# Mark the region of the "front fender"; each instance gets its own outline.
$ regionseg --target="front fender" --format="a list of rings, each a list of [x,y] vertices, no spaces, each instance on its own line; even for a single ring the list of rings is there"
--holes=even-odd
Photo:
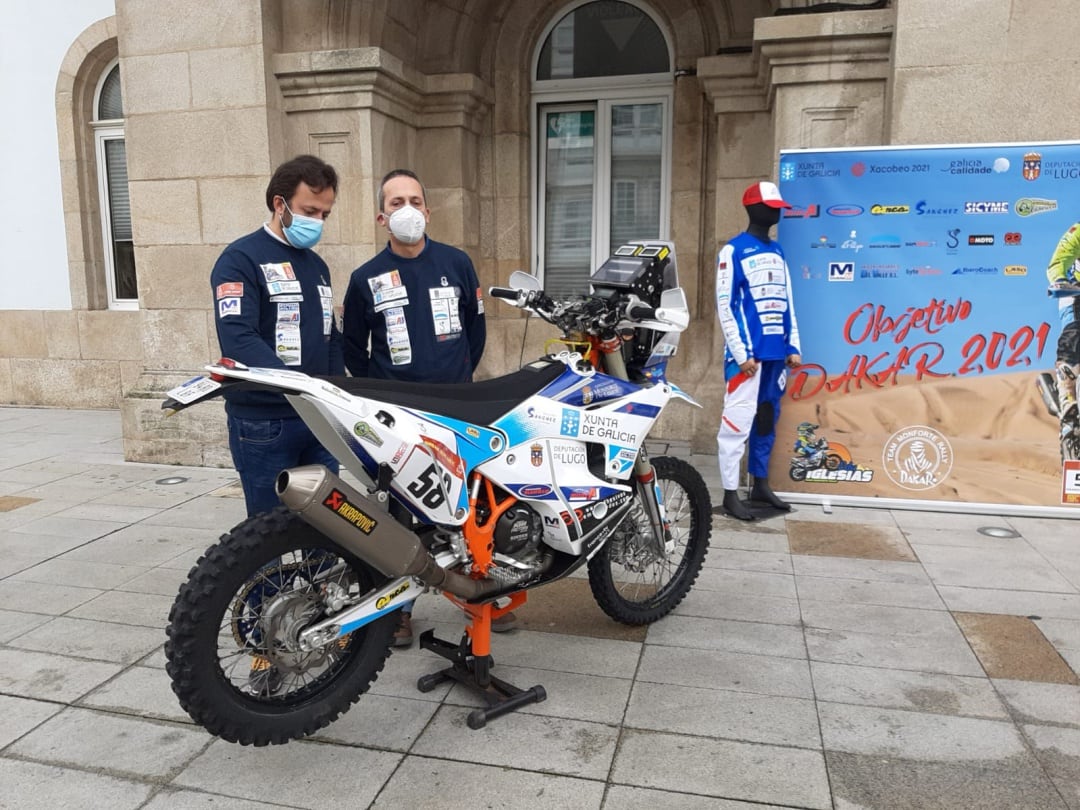
[[[673,398],[680,399],[698,408],[704,407],[692,397],[676,385],[669,383]]]

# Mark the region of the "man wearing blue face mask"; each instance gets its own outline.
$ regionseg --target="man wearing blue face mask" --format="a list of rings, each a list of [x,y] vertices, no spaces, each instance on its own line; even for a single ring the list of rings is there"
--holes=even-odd
[[[266,204],[272,215],[262,227],[230,244],[219,257],[211,273],[216,329],[222,355],[253,367],[288,368],[314,375],[344,375],[342,338],[335,322],[330,276],[326,263],[313,251],[336,199],[338,180],[335,170],[316,156],[301,155],[277,167],[266,189]],[[273,487],[280,470],[304,464],[322,464],[337,473],[339,463],[326,451],[281,394],[256,391],[225,392],[231,455],[242,485],[249,516],[270,510],[280,502]]]
[[[415,173],[397,168],[383,178],[379,188],[377,223],[388,231],[388,241],[384,250],[353,272],[344,298],[343,327],[345,364],[352,376],[431,383],[470,382],[485,348],[486,332],[482,294],[473,264],[465,252],[424,236],[430,216],[424,187]],[[401,624],[395,636],[395,646],[408,646],[412,643],[411,604],[402,609]],[[511,612],[492,622],[493,631],[511,630],[517,618]]]

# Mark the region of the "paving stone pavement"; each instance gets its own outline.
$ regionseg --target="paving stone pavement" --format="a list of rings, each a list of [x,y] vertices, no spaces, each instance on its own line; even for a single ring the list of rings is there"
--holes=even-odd
[[[521,686],[543,683],[550,698],[473,732],[464,722],[474,697],[447,685],[425,694],[416,690],[416,677],[441,667],[443,660],[414,648],[394,654],[374,686],[349,713],[311,739],[271,748],[244,748],[210,737],[180,710],[164,670],[163,631],[175,591],[200,553],[244,514],[233,470],[123,463],[118,412],[0,408],[0,808],[224,808],[562,808],[732,810],[736,808],[1080,808],[1080,556],[1075,521],[1056,519],[896,511],[797,504],[793,513],[744,525],[716,515],[707,565],[694,589],[673,614],[648,628],[643,641],[521,628],[493,639],[498,673]],[[1024,662],[1022,680],[987,676],[991,651],[1007,659],[1013,632],[1034,636],[1055,661],[1053,683],[1039,661]],[[461,629],[457,611],[438,597],[424,598],[414,622],[452,639]],[[828,540],[858,537],[861,526],[890,553],[874,559]],[[691,456],[719,503],[713,458]],[[982,525],[1015,529],[1018,537],[992,538],[976,532]],[[787,527],[797,521],[801,547],[816,553],[791,554]],[[994,628],[1004,615],[1009,631],[977,637],[971,627]],[[685,443],[672,443],[669,452],[689,456]],[[821,530],[806,542],[809,521]]]

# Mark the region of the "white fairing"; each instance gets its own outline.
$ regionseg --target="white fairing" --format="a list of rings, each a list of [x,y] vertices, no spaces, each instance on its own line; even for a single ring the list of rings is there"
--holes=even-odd
[[[290,370],[209,368],[219,375],[277,385],[331,453],[361,481],[370,481],[381,463],[392,471],[391,490],[424,522],[460,527],[469,517],[469,476],[474,470],[538,512],[543,520],[545,542],[557,550],[580,555],[597,522],[630,503],[630,478],[639,449],[671,396],[681,396],[667,381],[643,387],[589,370],[576,371],[577,354],[560,357],[567,370],[541,393],[530,397],[490,426],[466,423],[452,418],[353,395],[329,383]]]

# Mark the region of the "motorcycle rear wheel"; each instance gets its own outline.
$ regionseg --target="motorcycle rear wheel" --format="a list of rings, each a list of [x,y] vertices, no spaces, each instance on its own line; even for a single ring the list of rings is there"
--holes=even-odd
[[[708,548],[711,531],[712,509],[708,488],[696,469],[685,461],[669,457],[659,457],[652,460],[675,544],[675,550],[664,559],[656,560],[649,540],[638,529],[632,515],[628,515],[609,541],[588,563],[589,582],[595,599],[603,611],[614,620],[631,625],[653,623],[675,608],[689,591],[699,574]]]
[[[256,746],[285,743],[322,729],[350,708],[376,679],[390,653],[392,637],[399,617],[394,611],[319,650],[302,652],[294,644],[298,632],[325,617],[322,594],[330,590],[356,598],[386,578],[334,544],[283,506],[240,523],[199,559],[177,596],[169,616],[166,668],[180,704],[200,726],[227,741]]]

